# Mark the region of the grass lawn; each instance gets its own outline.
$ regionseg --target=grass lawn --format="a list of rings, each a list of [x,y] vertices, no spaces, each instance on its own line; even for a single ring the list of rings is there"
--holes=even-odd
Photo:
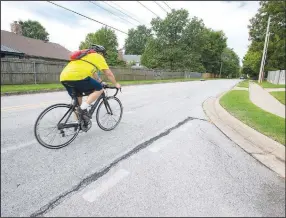
[[[241,121],[247,125],[255,129],[261,133],[279,142],[285,146],[285,119],[272,114],[265,111],[261,109],[252,103],[249,99],[249,95],[248,91],[240,90],[231,90],[220,99],[220,103],[228,112]]]
[[[31,84],[27,85],[1,85],[1,93],[12,92],[21,92],[30,91],[47,90],[64,89],[63,85],[61,84]]]
[[[44,90],[48,90],[65,89],[62,84],[32,84],[28,85],[1,85],[1,93],[5,93],[10,92],[8,93],[18,92],[35,91]],[[119,81],[119,82],[122,86],[127,85],[146,84],[165,83],[180,82],[193,81],[197,81],[201,79],[199,78],[192,78],[188,79],[179,79],[159,80],[150,80],[130,81]]]
[[[277,92],[273,91],[275,92],[271,92],[269,93],[273,96],[279,101],[283,104],[285,105],[285,91],[275,91]]]
[[[256,80],[257,85],[258,84],[264,88],[285,88],[285,84],[282,84],[278,85],[270,83],[266,81],[261,82],[263,83],[258,83]]]
[[[245,80],[241,82],[236,86],[239,87],[249,88],[249,80]]]

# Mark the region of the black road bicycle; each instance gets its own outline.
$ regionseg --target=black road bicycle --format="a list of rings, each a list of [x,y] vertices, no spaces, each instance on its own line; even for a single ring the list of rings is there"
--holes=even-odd
[[[86,132],[92,127],[92,119],[88,122],[84,121],[82,115],[79,111],[79,103],[77,97],[79,93],[75,89],[72,85],[66,84],[73,89],[72,100],[72,104],[65,104],[61,103],[52,105],[44,110],[37,119],[34,128],[34,133],[37,140],[44,147],[51,149],[57,149],[62,148],[68,145],[77,137],[80,132]],[[111,87],[107,85],[103,85],[104,91],[91,107],[88,113],[92,116],[97,107],[96,116],[96,120],[98,125],[102,130],[107,131],[113,130],[119,123],[122,117],[123,109],[121,102],[116,96],[118,93],[119,89],[115,87]],[[111,96],[107,95],[106,89],[116,89],[115,95]],[[83,93],[83,97],[89,94],[91,93]],[[57,142],[53,144],[56,140]]]

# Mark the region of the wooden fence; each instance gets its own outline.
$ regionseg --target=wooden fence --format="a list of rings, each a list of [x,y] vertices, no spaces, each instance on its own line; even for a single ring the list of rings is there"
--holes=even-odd
[[[67,62],[55,62],[39,60],[12,59],[11,59],[1,59],[1,85],[8,84],[30,84],[53,83],[58,83],[59,81],[60,73],[65,66]],[[202,78],[202,74],[194,72],[170,72],[163,70],[136,69],[115,67],[117,68],[110,67],[115,76],[118,81],[127,80],[148,80],[165,79],[188,78]]]

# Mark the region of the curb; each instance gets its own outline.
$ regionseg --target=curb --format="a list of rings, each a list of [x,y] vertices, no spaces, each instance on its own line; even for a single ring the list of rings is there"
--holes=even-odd
[[[219,103],[220,98],[227,92],[225,92],[216,97],[209,98],[203,102],[203,109],[205,113],[214,125],[230,139],[250,155],[267,167],[278,174],[281,177],[285,178],[285,146],[277,142],[255,130],[240,121],[227,112]]]

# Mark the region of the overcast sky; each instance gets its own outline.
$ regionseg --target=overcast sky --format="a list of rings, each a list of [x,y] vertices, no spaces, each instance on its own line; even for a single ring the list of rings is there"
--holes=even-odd
[[[60,44],[70,50],[77,50],[81,41],[83,41],[88,33],[94,32],[103,26],[100,24],[65,10],[45,1],[9,1],[1,1],[1,30],[5,30],[10,31],[10,24],[15,20],[25,20],[30,19],[39,21],[46,29],[49,34],[50,41]],[[183,8],[188,10],[190,17],[196,16],[202,19],[207,27],[217,30],[223,30],[228,39],[227,41],[228,47],[232,48],[238,54],[241,60],[246,53],[249,43],[247,26],[251,17],[255,15],[259,7],[259,1],[197,1],[165,1],[171,8],[178,9]],[[132,17],[149,27],[151,19],[157,16],[146,9],[136,1],[125,1],[105,2],[96,1],[96,3],[129,21],[129,23],[87,1],[54,1],[58,4],[114,27],[126,32],[140,23],[122,14],[108,5],[109,4],[118,8],[115,4],[119,5],[122,9]],[[151,1],[142,1],[141,3],[145,5],[161,18],[165,18],[166,12],[155,3]],[[126,35],[115,30],[118,40],[119,48],[123,47]],[[166,11],[171,11],[161,0],[159,3]]]

